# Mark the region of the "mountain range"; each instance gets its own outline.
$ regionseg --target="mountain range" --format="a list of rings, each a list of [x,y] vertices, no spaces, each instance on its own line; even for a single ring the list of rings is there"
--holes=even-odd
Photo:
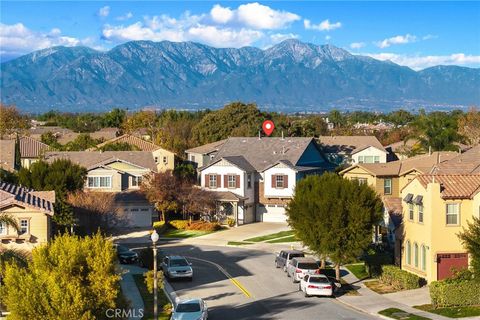
[[[367,56],[355,55],[332,45],[316,45],[291,39],[264,50],[252,47],[234,48],[216,48],[193,42],[169,42],[133,41],[118,46],[106,52],[97,51],[86,47],[54,47],[37,51],[1,64],[1,101],[31,112],[41,112],[52,109],[75,111],[100,111],[118,107],[134,109],[146,107],[169,107],[190,109],[218,107],[232,101],[256,102],[260,108],[284,111],[319,111],[331,108],[385,110],[401,107],[414,108],[429,106],[447,107],[454,106],[480,105],[480,69],[452,66],[437,66],[418,71],[387,61],[380,61]]]

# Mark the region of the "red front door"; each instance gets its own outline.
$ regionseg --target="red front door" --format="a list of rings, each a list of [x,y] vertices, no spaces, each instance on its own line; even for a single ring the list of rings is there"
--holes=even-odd
[[[453,276],[452,269],[458,270],[468,268],[468,257],[467,253],[449,253],[447,254],[437,254],[437,280],[441,280]]]

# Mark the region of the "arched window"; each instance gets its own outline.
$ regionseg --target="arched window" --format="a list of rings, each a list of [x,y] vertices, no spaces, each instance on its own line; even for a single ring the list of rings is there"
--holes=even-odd
[[[415,267],[419,268],[419,251],[418,244],[416,243],[414,243],[414,263]]]
[[[407,240],[406,245],[406,262],[409,266],[411,263],[411,245],[409,240]]]
[[[427,257],[426,253],[426,249],[425,245],[422,245],[421,248],[421,257],[422,265],[421,269],[424,271],[426,271],[426,261]]]

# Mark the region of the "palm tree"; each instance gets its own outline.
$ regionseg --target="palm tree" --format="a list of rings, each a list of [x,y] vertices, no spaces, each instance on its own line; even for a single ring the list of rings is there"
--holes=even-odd
[[[16,219],[12,216],[8,214],[4,213],[0,213],[0,224],[4,224],[13,228],[18,232],[20,231],[20,228]]]

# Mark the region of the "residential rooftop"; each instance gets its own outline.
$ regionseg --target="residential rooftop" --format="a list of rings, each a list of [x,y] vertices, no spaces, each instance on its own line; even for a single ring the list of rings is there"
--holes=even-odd
[[[48,214],[53,215],[54,213],[55,191],[35,191],[24,188],[20,186],[2,181],[0,181],[0,206],[5,206],[10,204],[15,203],[42,211]]]
[[[425,174],[416,177],[425,189],[429,183],[439,183],[441,186],[441,195],[443,199],[472,199],[480,190],[480,175],[476,174]]]
[[[386,152],[385,148],[375,136],[320,136],[318,139],[322,147],[325,152],[330,153],[335,153],[354,154],[371,146],[383,151]]]
[[[441,163],[432,168],[431,173],[440,174],[480,174],[480,145],[478,145],[473,147],[465,152],[456,156],[448,161]]]

